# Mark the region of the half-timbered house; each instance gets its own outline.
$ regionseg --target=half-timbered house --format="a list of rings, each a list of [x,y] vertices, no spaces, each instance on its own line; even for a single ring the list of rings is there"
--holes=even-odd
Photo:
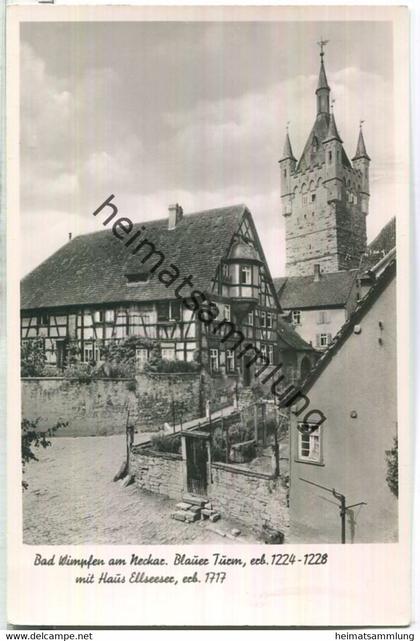
[[[296,369],[310,348],[278,315],[281,311],[275,289],[250,211],[245,205],[228,207],[184,215],[180,205],[170,207],[168,218],[132,225],[132,235],[144,235],[137,252],[109,229],[77,237],[67,243],[23,279],[21,289],[21,340],[43,339],[48,363],[62,369],[66,365],[69,349],[75,346],[83,362],[101,362],[106,344],[133,336],[143,337],[159,343],[163,359],[199,362],[211,373],[240,373],[249,380],[251,359],[257,365],[263,359],[276,366],[282,350],[296,355]],[[216,325],[207,323],[194,304],[200,295],[216,304],[219,311]],[[147,344],[137,352],[140,364],[149,358],[149,349]],[[252,345],[258,350],[259,358],[248,347],[244,358],[240,357],[242,347]],[[98,226],[106,223],[98,216]],[[150,261],[151,253],[158,261]],[[244,339],[237,344],[240,334]]]

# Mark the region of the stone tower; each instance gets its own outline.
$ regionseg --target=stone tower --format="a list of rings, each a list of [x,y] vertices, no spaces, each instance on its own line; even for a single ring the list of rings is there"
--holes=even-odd
[[[299,161],[294,157],[288,131],[280,164],[281,174],[281,198],[286,227],[286,272],[288,276],[308,275],[314,273],[314,265],[319,265],[321,272],[331,272],[358,267],[361,256],[366,250],[366,219],[369,201],[369,168],[370,158],[367,154],[361,126],[355,156],[350,163],[338,131],[330,102],[330,91],[325,70],[323,47],[326,43],[321,40],[320,69],[316,97],[317,112],[315,121]]]

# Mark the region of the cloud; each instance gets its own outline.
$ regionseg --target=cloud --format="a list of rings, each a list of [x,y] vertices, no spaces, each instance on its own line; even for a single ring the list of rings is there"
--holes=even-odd
[[[286,123],[290,121],[290,133],[295,156],[301,152],[314,120],[317,76],[275,72],[252,85],[246,75],[247,66],[238,62],[238,74],[219,72],[222,47],[226,45],[223,34],[210,28],[188,40],[186,31],[175,35],[168,32],[160,43],[141,43],[136,64],[128,65],[126,50],[123,58],[109,56],[106,49],[98,49],[93,62],[83,57],[87,50],[81,48],[61,74],[57,63],[51,64],[52,51],[44,59],[35,47],[22,43],[21,174],[21,208],[24,237],[23,271],[28,271],[66,240],[69,231],[78,234],[93,230],[91,212],[113,192],[121,212],[136,221],[166,216],[168,203],[178,201],[189,212],[243,202],[251,208],[273,275],[280,274],[284,267],[284,220],[281,214],[279,160],[282,151]],[[371,213],[367,221],[371,238],[397,210],[396,193],[398,158],[393,134],[392,85],[382,74],[362,69],[356,65],[346,65],[327,75],[333,91],[337,124],[349,156],[355,149],[360,118],[365,120],[365,138],[371,158]],[[191,52],[199,57],[201,68],[193,68],[194,78],[185,72],[185,65],[192,64]],[[240,60],[239,28],[228,49]],[[144,50],[153,58],[142,60]],[[222,91],[230,80],[233,89]],[[275,60],[270,60],[269,69],[275,69]],[[168,49],[174,53],[168,60]]]

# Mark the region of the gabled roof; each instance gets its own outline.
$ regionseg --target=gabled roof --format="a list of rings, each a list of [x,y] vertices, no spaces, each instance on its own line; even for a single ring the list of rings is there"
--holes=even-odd
[[[314,348],[301,337],[291,326],[291,325],[279,317],[278,318],[277,333],[279,337],[286,345],[292,349],[300,351],[314,351]]]
[[[333,358],[352,334],[356,324],[359,324],[365,315],[396,275],[396,260],[393,260],[380,275],[372,287],[360,302],[349,318],[337,334],[328,348],[322,355],[299,388],[300,392],[307,393]],[[297,388],[291,389],[289,388],[280,402],[280,406],[286,406],[291,404],[297,393]]]
[[[21,283],[21,309],[30,309],[136,301],[150,301],[170,298],[173,291],[158,280],[156,273],[146,282],[127,285],[126,273],[136,271],[136,261],[140,271],[143,267],[138,257],[134,257],[128,247],[114,236],[110,229],[76,237],[62,247],[24,278]],[[185,215],[173,230],[168,230],[168,218],[135,224],[130,236],[144,228],[143,234],[139,240],[148,239],[156,245],[156,249],[164,254],[165,260],[160,270],[172,263],[177,267],[182,277],[186,277],[191,273],[194,286],[204,292],[211,290],[211,281],[221,260],[225,255],[245,213],[250,213],[244,204]],[[154,264],[150,258],[150,268]],[[98,226],[103,224],[98,219]]]
[[[281,307],[286,310],[291,309],[298,309],[340,306],[344,307],[347,303],[352,289],[355,283],[358,271],[354,268],[353,270],[328,273],[322,273],[318,281],[315,281],[313,275],[307,276],[298,276],[273,279],[277,291]]]

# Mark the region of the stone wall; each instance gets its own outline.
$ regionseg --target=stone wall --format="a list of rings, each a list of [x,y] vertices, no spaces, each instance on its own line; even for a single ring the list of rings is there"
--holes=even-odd
[[[131,453],[130,458],[130,473],[134,475],[136,484],[142,489],[165,495],[171,498],[178,500],[182,498],[183,490],[183,463],[181,455],[167,453],[153,452],[144,448],[134,448]]]
[[[127,401],[127,380],[98,380],[85,383],[55,377],[53,378],[29,378],[21,380],[22,400],[22,417],[30,419],[40,418],[39,427],[44,430],[51,427],[60,419],[68,421],[69,425],[56,433],[56,436],[90,436],[120,433],[125,431],[126,412],[124,406]]]
[[[230,517],[246,524],[261,534],[263,525],[279,530],[284,533],[287,541],[289,524],[289,511],[287,505],[287,490],[281,478],[271,478],[267,475],[235,469],[230,466],[218,463],[212,463],[212,483],[209,489],[209,494],[214,507],[221,512],[222,516]]]
[[[203,416],[201,393],[201,384],[200,373],[159,374],[148,375],[144,374],[136,374],[137,387],[136,392],[137,404],[134,408],[136,413],[136,428],[140,431],[158,431],[163,429],[165,423],[172,425],[175,413],[175,423],[184,422]]]
[[[85,383],[58,377],[46,378],[30,378],[22,379],[22,416],[30,419],[41,418],[39,425],[41,429],[48,429],[60,419],[70,422],[68,427],[57,432],[56,436],[86,436],[105,435],[125,432],[128,408],[137,431],[156,431],[163,429],[165,422],[172,424],[174,406],[176,423],[180,420],[181,412],[183,422],[200,416],[200,373],[183,373],[149,376],[140,373],[136,378],[136,392],[130,392],[127,387],[129,380],[113,379],[95,380]]]

